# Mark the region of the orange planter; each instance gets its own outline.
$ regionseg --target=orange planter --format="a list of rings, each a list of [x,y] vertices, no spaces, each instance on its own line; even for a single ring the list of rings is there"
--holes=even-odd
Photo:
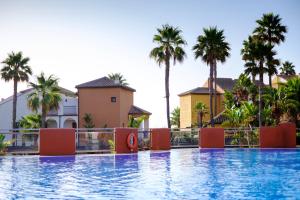
[[[151,150],[170,150],[171,146],[170,137],[170,129],[166,128],[154,128],[156,129],[151,129]]]
[[[134,128],[116,128],[115,131],[115,149],[116,153],[120,154],[125,153],[137,153],[138,151],[138,145],[133,149],[131,150],[128,145],[127,143],[128,135],[130,135],[132,133],[134,134],[137,140],[138,140],[138,130]]]
[[[199,131],[199,147],[204,148],[224,148],[224,129],[222,128],[201,128]]]
[[[278,126],[274,127],[261,127],[260,130],[260,147],[263,148],[295,148],[296,146],[296,128],[295,124],[291,123],[283,123]]]
[[[75,129],[70,129],[56,128],[58,129],[52,128],[47,128],[45,129],[40,129],[40,155],[48,156],[69,155],[74,155],[76,151],[75,140]]]

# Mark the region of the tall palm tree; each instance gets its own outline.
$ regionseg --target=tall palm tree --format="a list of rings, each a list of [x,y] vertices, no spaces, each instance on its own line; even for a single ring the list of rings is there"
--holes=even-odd
[[[226,59],[230,55],[229,51],[230,51],[229,43],[225,42],[224,30],[218,30],[217,27],[211,27],[209,28],[204,28],[203,30],[204,34],[199,36],[198,36],[196,45],[193,46],[194,53],[196,59],[201,57],[202,61],[206,63],[206,64],[210,66],[209,84],[210,102],[210,117],[211,125],[214,126],[213,116],[214,118],[213,109],[213,99],[212,101],[213,91],[214,91],[215,103],[215,115],[217,111],[216,90],[217,67],[217,62],[225,63]]]
[[[127,80],[125,79],[121,73],[110,73],[112,74],[108,74],[108,78],[115,81],[116,81],[120,82],[118,83],[124,86],[128,86]]]
[[[185,40],[183,38],[181,34],[182,32],[178,27],[174,27],[167,24],[162,26],[162,28],[158,28],[157,31],[158,33],[154,35],[153,40],[158,46],[151,50],[150,54],[150,58],[153,58],[159,65],[164,64],[165,66],[165,86],[166,102],[167,116],[167,120],[168,128],[171,128],[170,116],[169,95],[170,97],[169,90],[169,81],[170,65],[170,61],[173,60],[173,64],[175,65],[177,61],[181,63],[183,62],[186,55],[185,50],[184,52],[183,46],[187,44]]]
[[[282,63],[282,66],[279,68],[281,72],[280,71],[280,75],[294,75],[296,74],[295,69],[295,65],[293,65],[293,63],[288,61],[284,61],[286,62]]]
[[[284,35],[287,31],[287,27],[281,24],[281,20],[283,20],[278,16],[280,15],[275,15],[272,13],[268,13],[263,15],[261,19],[260,19],[255,22],[259,25],[258,26],[253,32],[256,38],[257,37],[263,41],[270,46],[273,45],[279,44],[285,40],[285,35]],[[268,67],[269,73],[268,71],[269,79],[269,86],[272,87],[271,77],[275,74],[274,66],[276,67],[276,65],[273,65],[269,61],[267,65]]]
[[[47,78],[42,72],[37,78],[37,82],[36,84],[31,82],[29,83],[32,88],[34,88],[34,92],[28,95],[28,107],[32,109],[32,110],[36,112],[41,108],[42,114],[41,113],[42,123],[42,128],[46,128],[46,117],[49,111],[52,109],[58,110],[59,108],[59,102],[61,101],[61,97],[60,90],[58,86],[58,79],[51,75]]]
[[[7,81],[13,80],[13,103],[12,124],[12,128],[16,128],[16,119],[17,99],[17,93],[18,83],[21,82],[28,82],[29,78],[29,75],[32,75],[32,71],[30,65],[29,67],[28,63],[30,59],[27,57],[23,57],[23,52],[19,52],[15,53],[13,52],[7,55],[9,56],[3,61],[1,62],[5,65],[4,66],[1,70],[1,78]]]
[[[249,41],[244,41],[244,44],[247,43],[247,49],[242,49],[242,59],[245,60],[253,60],[258,70],[259,76],[259,126],[261,126],[262,118],[261,119],[262,103],[261,99],[263,82],[263,77],[264,73],[268,72],[268,68],[265,67],[266,64],[268,60],[268,58],[273,57],[277,54],[276,53],[273,49],[273,46],[263,43],[263,41],[258,38],[253,37],[249,35],[248,40]]]
[[[207,106],[204,103],[200,102],[196,102],[198,103],[194,106],[196,107],[194,108],[198,115],[198,127],[201,128],[203,127],[203,118],[208,112]]]

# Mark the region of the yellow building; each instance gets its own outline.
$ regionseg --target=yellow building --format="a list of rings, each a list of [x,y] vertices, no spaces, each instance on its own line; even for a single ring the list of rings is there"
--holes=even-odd
[[[209,106],[209,94],[208,79],[203,85],[202,87],[198,87],[188,91],[179,94],[180,100],[180,124],[181,128],[184,128],[193,126],[197,125],[198,121],[197,117],[198,118],[196,110],[194,109],[196,104],[200,102],[204,103],[207,107],[209,111],[210,107]],[[225,90],[231,91],[232,90],[236,80],[234,80],[230,78],[217,78],[216,85],[218,86],[216,87],[217,93],[217,114],[221,113],[224,109],[224,107],[223,103]],[[205,114],[203,121],[206,122],[209,120],[209,114]],[[214,98],[213,100],[213,106],[214,104]],[[214,105],[213,107],[213,112],[214,110]]]
[[[276,75],[272,80],[272,87],[278,89],[280,85],[280,84],[284,84],[285,83],[290,79],[297,77],[300,77],[300,73],[299,75]]]

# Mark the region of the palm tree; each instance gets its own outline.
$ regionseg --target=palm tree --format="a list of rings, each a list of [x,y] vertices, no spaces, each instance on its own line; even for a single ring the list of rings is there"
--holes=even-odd
[[[269,44],[265,44],[258,38],[254,38],[256,37],[248,36],[248,41],[244,41],[244,47],[246,42],[246,44],[247,48],[242,49],[242,59],[245,60],[253,60],[256,65],[258,69],[259,77],[259,126],[261,126],[261,122],[262,122],[261,118],[262,104],[261,98],[263,82],[263,76],[265,72],[268,72],[268,68],[265,67],[265,65],[269,59],[270,57],[274,57],[277,53],[273,50],[273,46],[267,45]]]
[[[120,82],[118,83],[124,86],[128,86],[127,80],[125,79],[121,73],[110,73],[112,74],[108,74],[108,78],[115,81],[116,81]]]
[[[34,90],[35,91],[28,95],[28,107],[32,109],[32,110],[36,112],[41,108],[42,114],[41,113],[42,119],[42,128],[46,128],[46,117],[49,111],[53,109],[58,110],[59,108],[59,102],[61,101],[61,97],[60,90],[58,86],[58,79],[51,75],[47,78],[42,72],[37,78],[37,84],[30,82],[30,85]]]
[[[284,61],[286,62],[282,63],[282,67],[278,68],[281,70],[280,75],[294,75],[296,74],[295,69],[295,65],[293,65],[293,63],[288,61]]]
[[[280,44],[280,42],[284,42],[285,38],[285,35],[284,35],[287,31],[287,27],[281,24],[281,19],[279,15],[275,15],[272,13],[266,13],[268,14],[264,14],[262,18],[256,21],[258,25],[258,26],[253,32],[255,36],[256,37],[263,41],[270,46],[273,45]],[[275,74],[274,72],[274,64],[273,67],[269,61],[267,65],[268,66],[269,84],[270,87],[272,87],[271,77]]]
[[[300,113],[300,101],[299,103],[300,95],[300,79],[298,76],[287,81],[286,86],[286,88],[287,98],[294,101],[296,106],[296,109],[292,109],[288,110],[289,114],[292,116],[293,116],[295,122],[297,122],[297,117]]]
[[[13,52],[7,55],[9,56],[3,61],[1,62],[5,65],[4,66],[1,70],[1,78],[7,81],[13,80],[13,90],[14,88],[13,95],[13,103],[12,124],[12,128],[16,128],[16,119],[17,99],[17,94],[18,82],[28,82],[29,78],[29,75],[32,75],[32,71],[30,65],[29,67],[28,63],[30,59],[27,57],[23,57],[23,53],[21,52],[15,53]]]
[[[182,32],[178,27],[174,27],[167,24],[162,26],[162,28],[158,28],[157,30],[158,34],[155,34],[152,41],[158,44],[158,46],[151,50],[150,54],[150,58],[153,58],[161,67],[161,64],[165,64],[165,86],[166,102],[167,116],[167,120],[168,128],[171,128],[170,116],[169,99],[170,94],[169,93],[169,81],[170,65],[170,61],[173,60],[173,64],[175,65],[177,61],[181,63],[182,63],[186,55],[185,50],[184,52],[183,46],[187,44],[185,40],[183,38],[181,34]]]
[[[206,116],[204,115],[208,113],[207,107],[204,103],[200,102],[196,102],[198,103],[196,104],[194,110],[195,108],[195,110],[198,114],[198,127],[201,128],[203,127],[203,117]]]
[[[219,61],[222,63],[224,63],[229,55],[230,48],[228,43],[225,41],[224,30],[218,30],[217,27],[211,27],[207,29],[205,27],[203,30],[204,34],[199,36],[198,36],[196,45],[193,46],[194,53],[196,59],[201,57],[202,61],[206,63],[206,64],[210,66],[209,86],[210,100],[210,117],[211,125],[214,126],[214,122],[213,117],[214,117],[213,110],[213,102],[212,98],[213,94],[213,88],[214,86],[215,108],[215,116],[217,111],[216,90],[217,67],[217,62]]]
[[[268,66],[268,71],[269,83],[269,87],[272,87],[272,77],[273,75],[277,75],[278,73],[277,67],[281,64],[280,63],[279,59],[274,58],[274,56],[270,55],[271,56],[267,56],[267,61],[266,65]]]
[[[171,112],[171,125],[176,126],[174,127],[180,128],[180,109],[181,108],[177,107]]]

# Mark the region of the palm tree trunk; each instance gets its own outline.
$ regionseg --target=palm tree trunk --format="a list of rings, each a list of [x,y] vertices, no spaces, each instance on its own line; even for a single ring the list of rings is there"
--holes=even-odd
[[[252,83],[255,84],[255,74],[252,74]]]
[[[214,127],[213,112],[213,70],[214,66],[212,61],[210,64],[210,72],[209,87],[210,104],[210,118],[211,126]]]
[[[214,62],[214,105],[215,103],[214,108],[214,116],[218,115],[217,114],[217,100],[216,87],[217,83],[216,85],[217,77],[217,65],[215,60]]]
[[[262,125],[262,118],[261,114],[262,110],[262,103],[261,98],[262,94],[263,78],[263,63],[264,62],[260,61],[259,77],[259,127],[263,126]]]
[[[200,113],[200,128],[204,127],[203,126],[203,115],[204,114]]]
[[[16,110],[17,104],[17,85],[18,83],[16,79],[14,79],[13,88],[14,88],[13,97],[13,105],[12,120],[12,129],[18,128],[16,126],[16,114],[17,108]],[[12,136],[13,146],[16,146],[17,144],[16,136],[14,133]]]
[[[16,110],[17,104],[17,81],[18,80],[14,79],[14,84],[13,82],[14,86],[13,84],[14,89],[13,98],[13,106],[12,121],[12,127],[13,129],[17,128],[16,125],[16,112],[17,108]]]
[[[272,75],[269,74],[269,87],[272,88]]]
[[[167,122],[168,128],[171,128],[170,118],[169,97],[169,80],[170,64],[169,57],[167,57],[166,60],[165,77],[165,88],[166,98],[166,102],[167,118]]]
[[[43,104],[42,107],[42,114],[41,118],[42,122],[42,128],[46,128],[46,112]]]

